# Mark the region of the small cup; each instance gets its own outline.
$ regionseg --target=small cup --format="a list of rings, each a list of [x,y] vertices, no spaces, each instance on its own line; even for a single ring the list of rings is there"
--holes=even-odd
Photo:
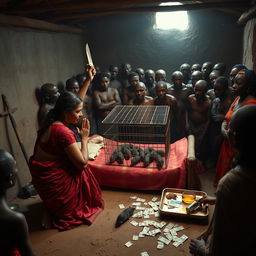
[[[184,191],[182,194],[182,201],[187,204],[191,204],[192,203],[196,200],[196,196],[194,192],[188,191]]]

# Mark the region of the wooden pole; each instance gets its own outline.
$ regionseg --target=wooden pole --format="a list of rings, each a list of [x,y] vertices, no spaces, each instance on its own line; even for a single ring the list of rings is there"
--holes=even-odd
[[[9,106],[5,95],[3,94],[2,93],[2,97],[3,103],[4,105],[11,122],[13,128],[16,136],[18,140],[20,146],[25,159],[28,166],[29,168],[29,161],[28,156],[25,149],[19,133],[18,130],[16,123],[11,113],[11,111],[9,111]]]

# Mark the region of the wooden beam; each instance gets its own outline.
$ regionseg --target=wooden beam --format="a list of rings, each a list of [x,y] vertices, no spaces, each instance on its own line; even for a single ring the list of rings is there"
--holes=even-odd
[[[15,27],[22,27],[34,29],[50,31],[61,32],[71,33],[78,34],[82,34],[85,32],[82,30],[63,25],[59,25],[51,23],[44,21],[27,18],[20,17],[16,16],[0,15],[0,25],[2,26]]]
[[[239,19],[238,22],[238,24],[246,24],[247,22],[248,21],[253,18],[256,17],[256,5],[254,6],[250,9],[242,14]]]
[[[54,22],[63,20],[78,19],[85,19],[104,15],[108,15],[124,13],[147,12],[162,12],[183,11],[190,10],[213,9],[220,9],[240,8],[244,8],[248,7],[248,5],[242,2],[234,1],[232,2],[205,3],[191,4],[190,4],[171,6],[151,6],[137,7],[123,8],[109,9],[111,10],[91,11],[91,12],[84,10],[80,10],[82,11],[78,13],[54,14],[56,15],[51,14],[50,18],[45,18],[48,20]]]
[[[169,0],[165,0],[161,1],[157,0],[136,0],[138,1],[130,0],[122,0],[124,1],[116,0],[112,0],[103,1],[105,0],[91,1],[86,1],[82,0],[84,1],[79,1],[57,2],[50,2],[50,1],[46,3],[26,5],[22,4],[18,4],[14,7],[12,7],[9,11],[7,7],[5,11],[4,9],[4,13],[19,15],[25,15],[43,13],[51,11],[66,11],[64,10],[71,11],[78,11],[82,9],[93,9],[108,8],[125,7],[137,5],[142,4],[157,3],[166,2],[170,2]],[[190,0],[185,0],[188,1]]]

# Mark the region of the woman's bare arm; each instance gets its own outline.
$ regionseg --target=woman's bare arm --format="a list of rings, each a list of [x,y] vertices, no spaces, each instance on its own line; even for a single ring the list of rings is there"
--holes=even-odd
[[[96,73],[96,71],[94,67],[88,65],[86,69],[86,79],[83,84],[81,88],[78,93],[78,95],[83,101],[86,95],[90,85]]]
[[[71,144],[65,148],[65,152],[66,152],[69,158],[78,169],[82,169],[86,167],[87,166],[88,158],[88,147],[87,147],[90,131],[90,124],[88,119],[84,118],[82,122],[82,126],[79,132],[79,133],[81,137],[81,149],[80,151],[79,147],[76,142],[72,144]]]

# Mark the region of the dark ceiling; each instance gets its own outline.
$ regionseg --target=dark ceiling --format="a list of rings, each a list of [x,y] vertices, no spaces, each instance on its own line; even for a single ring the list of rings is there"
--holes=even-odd
[[[147,12],[166,11],[189,10],[219,9],[231,13],[239,18],[243,13],[249,10],[252,6],[252,0],[199,0],[190,1],[186,0],[180,1],[183,5],[175,6],[159,6],[160,3],[167,2],[175,2],[173,1],[163,1],[161,2],[153,0],[76,0],[0,0],[0,13],[6,15],[18,16],[42,20],[58,24],[67,25],[79,28],[86,20],[104,15],[110,15],[124,13],[139,12],[143,13]]]

